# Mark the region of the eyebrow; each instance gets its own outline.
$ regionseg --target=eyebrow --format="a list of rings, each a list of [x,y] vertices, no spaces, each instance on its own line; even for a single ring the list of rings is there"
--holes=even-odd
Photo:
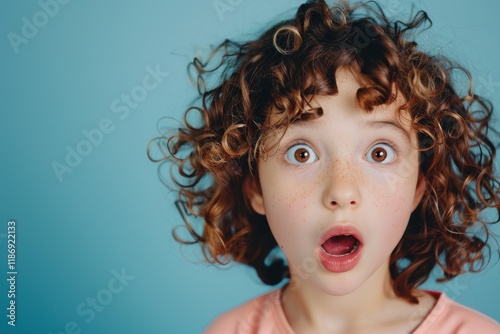
[[[367,127],[374,128],[390,128],[397,131],[398,132],[403,135],[408,144],[411,144],[411,138],[410,133],[399,124],[391,120],[377,120],[373,121],[368,121],[361,123]]]

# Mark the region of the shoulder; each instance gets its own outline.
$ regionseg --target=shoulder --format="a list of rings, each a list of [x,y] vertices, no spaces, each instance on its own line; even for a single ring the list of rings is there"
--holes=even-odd
[[[428,292],[437,299],[436,304],[421,324],[414,333],[416,334],[431,333],[500,333],[500,324],[492,319],[481,313],[458,303],[447,297],[444,293],[434,292]]]
[[[203,334],[223,334],[246,333],[288,333],[282,328],[284,315],[282,312],[280,297],[280,290],[274,290],[243,304],[217,317],[205,330]]]

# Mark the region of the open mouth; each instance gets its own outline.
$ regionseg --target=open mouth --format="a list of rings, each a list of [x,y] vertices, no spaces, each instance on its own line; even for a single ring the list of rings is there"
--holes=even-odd
[[[358,248],[360,244],[359,240],[351,234],[346,234],[342,235],[333,236],[327,239],[321,246],[324,251],[331,256],[336,257],[341,257],[346,256],[355,252]]]

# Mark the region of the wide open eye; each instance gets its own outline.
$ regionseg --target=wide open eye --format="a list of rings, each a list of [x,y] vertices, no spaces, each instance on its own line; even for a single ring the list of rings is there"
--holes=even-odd
[[[318,160],[318,158],[315,152],[308,145],[304,144],[297,144],[288,149],[286,153],[286,158],[289,162],[293,164],[298,165],[308,164]]]
[[[395,151],[390,145],[382,143],[379,143],[370,148],[366,155],[366,159],[371,162],[380,163],[386,164],[387,163],[393,162],[395,158]]]

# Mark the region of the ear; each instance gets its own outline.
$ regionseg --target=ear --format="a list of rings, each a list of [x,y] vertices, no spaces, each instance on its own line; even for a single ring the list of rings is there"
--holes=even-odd
[[[413,210],[415,210],[419,204],[425,192],[426,188],[426,179],[421,173],[418,178],[418,179],[415,192],[413,207]]]
[[[261,215],[265,215],[265,209],[263,197],[261,188],[257,181],[254,177],[250,177],[245,180],[243,186],[243,190],[247,199],[248,203],[253,210],[257,213]]]

